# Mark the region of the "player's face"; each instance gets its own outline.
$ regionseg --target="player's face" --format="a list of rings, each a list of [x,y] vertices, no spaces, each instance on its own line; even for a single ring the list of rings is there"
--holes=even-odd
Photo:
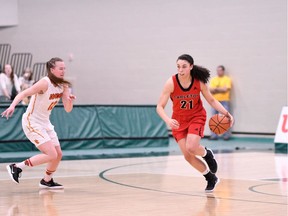
[[[58,61],[56,62],[55,63],[55,67],[51,69],[51,72],[58,78],[62,78],[63,80],[65,73],[65,63],[63,62]]]
[[[190,72],[192,69],[193,65],[192,65],[188,62],[185,60],[178,60],[177,63],[178,74],[181,76],[185,77],[186,76],[190,76]]]

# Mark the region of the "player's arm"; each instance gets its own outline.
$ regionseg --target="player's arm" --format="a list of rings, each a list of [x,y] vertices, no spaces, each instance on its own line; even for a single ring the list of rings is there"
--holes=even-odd
[[[230,118],[231,123],[231,127],[233,125],[234,121],[233,117],[223,106],[220,102],[213,97],[208,88],[207,85],[201,82],[200,81],[201,85],[201,92],[204,97],[209,104],[215,109],[222,114]]]
[[[62,99],[65,111],[67,112],[71,112],[73,108],[73,102],[76,98],[76,96],[72,95],[70,92],[70,91],[69,87],[65,85],[64,88]]]
[[[179,128],[179,124],[177,120],[173,119],[172,119],[166,114],[165,110],[164,110],[166,106],[169,99],[170,95],[174,90],[174,87],[172,78],[170,78],[165,84],[159,99],[156,110],[158,114],[163,120],[164,122],[172,128],[176,128],[175,129]]]
[[[6,117],[7,119],[13,115],[16,105],[25,98],[33,95],[39,93],[43,93],[47,91],[48,87],[48,83],[46,80],[42,79],[36,83],[32,86],[23,91],[18,94],[17,95],[9,107],[3,112],[1,114],[2,117]]]

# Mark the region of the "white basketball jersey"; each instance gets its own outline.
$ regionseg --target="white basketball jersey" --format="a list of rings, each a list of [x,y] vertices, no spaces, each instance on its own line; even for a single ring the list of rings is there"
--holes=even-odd
[[[63,88],[61,87],[56,87],[51,83],[50,79],[46,76],[47,77],[41,78],[48,82],[48,88],[46,92],[42,94],[38,93],[32,96],[29,103],[28,107],[24,115],[26,115],[29,119],[39,123],[50,122],[49,117],[53,108],[54,108],[59,101],[63,94]]]

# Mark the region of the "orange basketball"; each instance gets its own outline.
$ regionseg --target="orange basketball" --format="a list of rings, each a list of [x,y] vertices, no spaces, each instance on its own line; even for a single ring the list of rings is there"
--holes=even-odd
[[[219,135],[224,133],[229,130],[230,126],[230,119],[227,117],[221,114],[216,114],[212,116],[209,121],[209,127],[212,132]]]

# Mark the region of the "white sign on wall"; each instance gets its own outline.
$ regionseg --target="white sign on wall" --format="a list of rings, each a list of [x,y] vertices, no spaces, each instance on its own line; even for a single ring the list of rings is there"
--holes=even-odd
[[[288,144],[288,107],[283,107],[281,113],[277,129],[275,139],[274,138],[274,143],[284,143]]]

